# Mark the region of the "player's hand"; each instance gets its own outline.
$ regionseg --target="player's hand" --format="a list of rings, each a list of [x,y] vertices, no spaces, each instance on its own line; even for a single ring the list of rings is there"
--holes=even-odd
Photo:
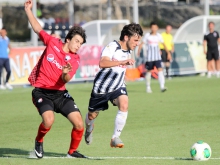
[[[133,65],[135,61],[133,59],[129,59],[127,60],[121,61],[121,65]]]
[[[25,10],[27,9],[31,9],[33,5],[33,4],[32,0],[26,0],[24,4]]]
[[[62,67],[62,73],[67,74],[65,73],[69,73],[72,69],[72,67],[70,63],[68,62],[67,64]]]

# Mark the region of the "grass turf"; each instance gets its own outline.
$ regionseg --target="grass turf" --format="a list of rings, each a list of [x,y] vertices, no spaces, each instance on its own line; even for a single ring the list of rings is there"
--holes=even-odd
[[[169,89],[164,93],[160,93],[158,81],[152,80],[152,87],[153,93],[148,95],[145,91],[145,84],[143,81],[137,82],[129,82],[127,86],[129,97],[129,113],[126,125],[122,133],[121,138],[125,144],[124,149],[118,149],[110,148],[109,144],[113,132],[115,115],[118,109],[110,105],[109,110],[100,113],[99,117],[95,120],[95,127],[93,137],[93,143],[89,146],[86,145],[83,138],[78,151],[90,157],[100,158],[99,160],[77,159],[55,158],[53,157],[65,157],[69,146],[70,138],[71,124],[60,114],[55,114],[55,122],[52,128],[45,138],[44,141],[45,159],[28,159],[29,153],[34,148],[34,140],[41,119],[31,101],[31,92],[32,88],[16,88],[12,91],[0,91],[0,158],[0,165],[8,164],[13,165],[31,165],[70,164],[87,164],[91,165],[100,164],[127,164],[148,164],[155,165],[159,164],[164,165],[207,164],[220,164],[220,131],[219,127],[220,123],[219,98],[219,79],[215,78],[208,79],[204,77],[182,77],[166,81],[166,85]],[[91,83],[84,83],[80,84],[68,84],[67,88],[80,109],[84,119],[86,113],[92,85]],[[193,143],[199,140],[202,140],[208,143],[212,149],[212,158],[218,158],[203,162],[199,162],[190,160],[189,150]]]

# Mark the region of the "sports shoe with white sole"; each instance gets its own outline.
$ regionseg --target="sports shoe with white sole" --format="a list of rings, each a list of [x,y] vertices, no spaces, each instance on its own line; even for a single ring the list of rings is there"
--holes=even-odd
[[[148,93],[152,93],[152,92],[151,88],[147,88],[146,91]]]
[[[6,88],[9,88],[7,89],[12,90],[14,88],[8,83],[5,84]]]
[[[165,87],[161,89],[161,92],[163,92],[167,91],[167,88]]]
[[[6,89],[4,85],[0,85],[0,89],[3,90],[5,90]]]
[[[88,157],[80,153],[78,152],[80,151],[75,151],[71,154],[68,153],[67,156],[69,158],[88,158]]]
[[[39,142],[35,141],[35,153],[38,158],[43,158],[44,151],[43,150],[43,142]]]
[[[114,137],[116,138],[111,139],[110,146],[114,148],[123,148],[124,147],[124,143],[122,141],[119,137]]]
[[[94,127],[94,123],[92,126],[92,131],[89,132],[88,129],[88,127],[86,128],[85,135],[84,134],[86,144],[89,145],[92,143],[92,138],[93,140],[92,134]]]

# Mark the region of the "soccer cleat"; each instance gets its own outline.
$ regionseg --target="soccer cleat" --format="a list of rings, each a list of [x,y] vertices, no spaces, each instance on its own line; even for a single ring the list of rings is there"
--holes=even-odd
[[[6,88],[7,88],[11,90],[14,88],[8,83],[5,84]]]
[[[163,92],[167,91],[167,88],[165,87],[161,89],[161,92]]]
[[[92,137],[93,139],[92,134],[94,127],[94,123],[92,126],[92,131],[90,132],[88,131],[88,127],[86,128],[85,135],[84,134],[86,144],[89,145],[92,143]]]
[[[124,144],[119,137],[114,137],[116,138],[111,139],[110,146],[114,148],[123,148],[124,146]]]
[[[35,153],[38,158],[43,158],[44,151],[43,150],[43,142],[39,142],[35,141]]]
[[[152,93],[152,92],[151,88],[147,88],[146,91],[148,93]]]
[[[77,151],[75,151],[71,154],[68,153],[67,156],[69,158],[88,158],[88,157],[82,154]]]
[[[4,85],[0,85],[0,89],[3,90],[5,90],[6,89]]]

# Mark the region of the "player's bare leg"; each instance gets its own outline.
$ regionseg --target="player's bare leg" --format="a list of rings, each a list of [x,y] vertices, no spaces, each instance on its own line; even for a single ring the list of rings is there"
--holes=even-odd
[[[170,62],[165,62],[165,66],[166,74],[166,78],[171,79],[170,75],[169,74]]]
[[[73,126],[71,134],[71,140],[69,150],[67,156],[67,157],[82,158],[87,158],[87,157],[78,152],[77,149],[79,145],[83,135],[84,127],[83,120],[81,115],[79,111],[73,111],[75,112],[71,112],[67,117],[68,119],[72,124]]]
[[[113,100],[113,103],[118,106],[119,109],[116,116],[115,121],[115,125],[114,132],[112,136],[112,138],[110,142],[110,146],[116,148],[123,148],[124,146],[124,144],[120,138],[119,138],[124,127],[126,123],[128,112],[128,96],[126,95],[122,95],[117,98],[118,99]]]
[[[219,59],[215,61],[216,69],[216,74],[217,78],[220,78],[220,60]]]
[[[207,78],[211,78],[211,77],[214,72],[215,68],[214,64],[215,66],[213,58],[212,60],[208,60],[207,63],[207,67],[208,73],[207,74]]]
[[[43,139],[46,134],[50,129],[54,121],[54,112],[51,110],[49,110],[45,112],[42,115],[42,122],[39,126],[38,133],[35,140],[35,153],[38,158],[43,158],[44,151],[43,148]]]

